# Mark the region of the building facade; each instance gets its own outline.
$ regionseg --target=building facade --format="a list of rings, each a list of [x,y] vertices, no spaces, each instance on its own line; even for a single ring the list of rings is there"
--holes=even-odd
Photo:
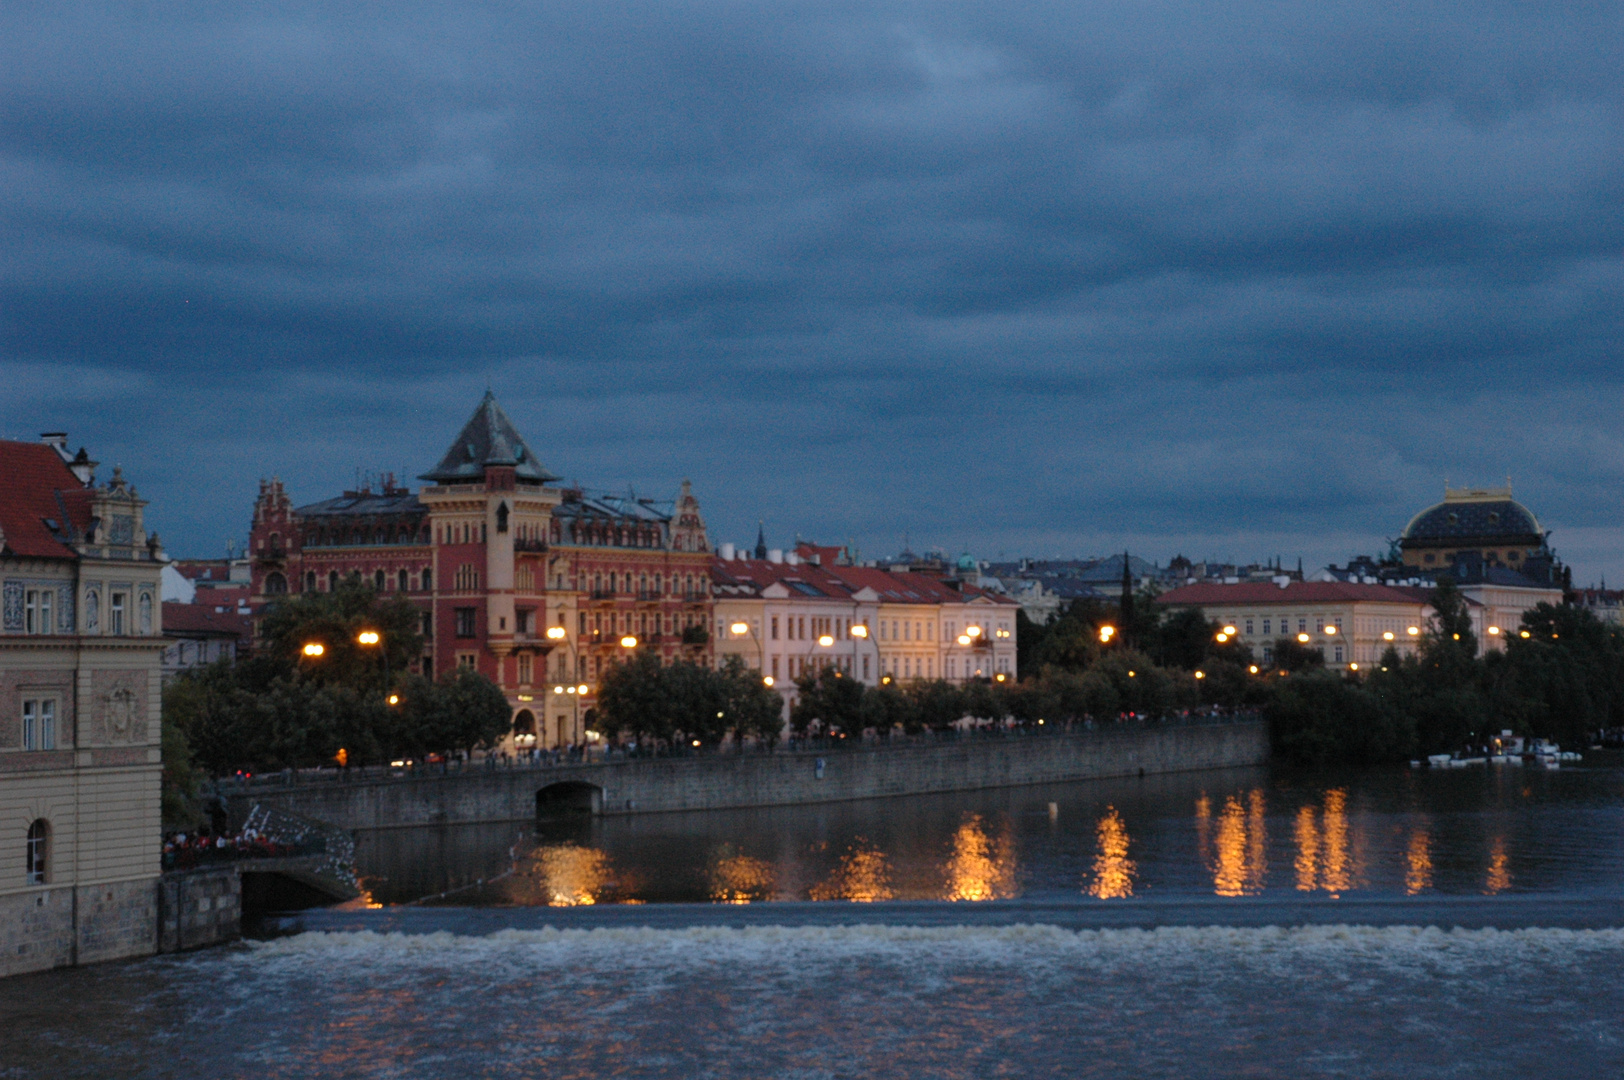
[[[160,659],[163,648],[160,572],[165,559],[157,538],[144,530],[144,501],[116,468],[109,483],[98,485],[86,451],[70,457],[64,436],[52,434],[41,444],[0,441],[0,975],[155,952],[161,832]]]
[[[1283,638],[1320,652],[1328,668],[1355,670],[1375,664],[1390,646],[1402,656],[1415,655],[1431,614],[1429,589],[1357,583],[1284,581],[1275,583],[1196,584],[1171,590],[1157,598],[1158,605],[1198,608],[1222,628],[1234,627],[1233,637],[1252,648],[1254,658],[1265,668],[1274,662],[1275,643]],[[1481,641],[1487,629],[1480,606],[1469,602]]]
[[[576,745],[587,738],[587,720],[604,667],[632,649],[654,649],[664,658],[709,659],[709,545],[699,505],[686,481],[675,500],[660,500],[563,486],[545,469],[489,392],[416,494],[386,477],[378,491],[364,488],[296,509],[279,481],[263,482],[254,512],[249,551],[256,607],[293,593],[330,591],[354,575],[383,593],[401,594],[419,608],[426,645],[418,669],[431,677],[459,667],[481,671],[505,691],[514,710],[513,747]]]
[[[806,546],[794,554],[770,553],[768,558],[750,558],[748,552],[727,552],[732,558],[716,558],[711,568],[715,591],[714,627],[718,660],[736,654],[784,695],[786,712],[796,697],[795,679],[831,665],[867,684],[923,679],[1015,681],[1017,601],[966,582],[909,571],[902,564],[892,569],[830,564],[829,550]]]

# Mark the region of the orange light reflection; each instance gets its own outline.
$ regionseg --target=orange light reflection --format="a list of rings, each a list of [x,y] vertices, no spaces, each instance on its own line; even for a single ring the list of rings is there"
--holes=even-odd
[[[885,854],[861,837],[857,837],[829,878],[813,887],[809,892],[810,899],[817,901],[843,900],[861,903],[879,902],[894,899],[894,893],[890,886],[890,871]]]
[[[944,899],[951,901],[980,901],[1009,898],[1014,895],[1014,860],[1011,840],[1006,829],[995,844],[987,835],[979,815],[969,814],[954,835],[951,855],[944,868],[946,880]]]
[[[1126,898],[1132,896],[1136,865],[1129,855],[1129,838],[1121,817],[1114,808],[1108,806],[1106,814],[1098,822],[1096,833],[1097,851],[1093,866],[1094,879],[1088,890],[1089,894],[1100,899]]]

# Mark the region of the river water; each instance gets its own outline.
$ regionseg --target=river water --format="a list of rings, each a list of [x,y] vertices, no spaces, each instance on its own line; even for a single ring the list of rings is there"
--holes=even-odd
[[[202,953],[25,977],[0,984],[0,1077],[360,1077],[1621,1076],[1624,1065],[1624,768],[1613,758],[1555,771],[1507,767],[1311,776],[1259,769],[745,812],[655,816],[553,825],[364,833],[358,849],[374,907],[311,913],[279,923],[285,936]]]

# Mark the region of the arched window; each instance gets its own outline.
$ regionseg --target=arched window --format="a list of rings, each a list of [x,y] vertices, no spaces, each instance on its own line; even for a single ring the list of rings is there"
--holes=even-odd
[[[509,525],[509,509],[506,503],[504,502],[499,504],[496,514],[496,523],[498,533],[507,533]]]
[[[399,592],[407,592],[409,588],[409,574],[407,570],[401,568],[397,575],[397,587]]]
[[[334,592],[338,589],[339,575],[337,571],[330,571],[328,577],[328,592]]]
[[[424,569],[421,574],[421,583],[423,591],[432,591],[432,570],[428,569]]]
[[[49,842],[50,823],[43,819],[37,819],[30,826],[27,833],[26,850],[26,882],[30,885],[44,885],[48,878]]]
[[[305,576],[305,592],[315,592],[317,588],[317,574],[313,571],[308,571]]]
[[[150,593],[142,592],[139,598],[138,605],[140,632],[145,635],[153,634],[154,622],[153,598]]]
[[[385,588],[385,575],[384,571],[380,569],[375,572],[374,577],[374,588],[376,592],[383,592]]]
[[[272,572],[265,577],[265,592],[269,595],[275,595],[284,594],[288,591],[286,578],[280,572]],[[144,595],[143,601],[150,601]]]

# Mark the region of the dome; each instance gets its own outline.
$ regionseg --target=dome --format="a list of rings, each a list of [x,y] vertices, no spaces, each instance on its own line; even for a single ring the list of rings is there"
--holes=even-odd
[[[1415,516],[1404,530],[1400,541],[1406,546],[1437,544],[1453,545],[1465,542],[1497,542],[1511,544],[1537,544],[1543,540],[1543,532],[1533,513],[1510,497],[1508,491],[1502,492],[1447,493],[1445,501],[1428,508]]]
[[[973,556],[966,552],[959,557],[956,566],[959,571],[975,572],[979,569],[976,561]]]

